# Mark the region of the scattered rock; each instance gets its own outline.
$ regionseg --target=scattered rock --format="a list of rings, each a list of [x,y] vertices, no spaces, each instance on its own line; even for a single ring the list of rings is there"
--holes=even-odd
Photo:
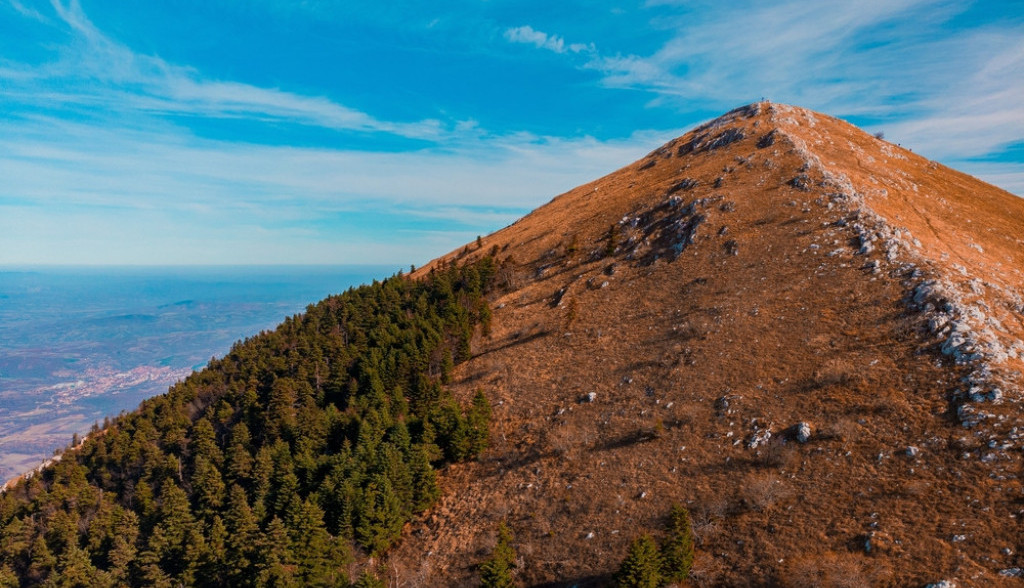
[[[1014,567],[1000,570],[999,575],[1005,577],[1024,578],[1024,568]]]
[[[801,191],[809,191],[811,188],[811,181],[810,177],[806,174],[801,173],[793,178],[788,182],[791,186]]]
[[[689,190],[695,187],[699,184],[698,180],[690,178],[685,178],[680,181],[672,185],[668,190],[666,194],[672,194],[679,191]]]
[[[949,580],[941,580],[941,581],[934,583],[927,584],[925,588],[957,588],[957,584],[953,581]]]
[[[757,147],[763,149],[771,146],[775,144],[777,131],[774,129],[764,135],[758,140]]]
[[[796,425],[795,438],[800,443],[807,443],[811,437],[812,431],[810,424],[806,422],[801,422]]]
[[[907,457],[913,458],[917,457],[920,453],[920,449],[915,446],[909,446],[904,450]]]
[[[581,403],[592,403],[596,401],[597,396],[596,392],[589,392],[581,399]]]
[[[729,128],[712,139],[704,148],[708,150],[712,150],[720,148],[745,138],[744,132],[738,128]]]
[[[750,449],[755,449],[767,443],[771,438],[772,435],[769,429],[760,429],[753,433],[747,443],[747,447]]]
[[[879,531],[870,531],[864,544],[865,552],[867,553],[898,554],[901,550],[899,547],[899,542],[894,539],[890,534]]]

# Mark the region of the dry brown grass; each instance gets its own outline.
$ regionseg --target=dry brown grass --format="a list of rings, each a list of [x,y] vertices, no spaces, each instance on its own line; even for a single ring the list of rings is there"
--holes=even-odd
[[[846,553],[831,552],[814,556],[798,556],[782,570],[779,584],[786,588],[863,588],[880,585],[888,576],[876,563],[863,556]]]
[[[851,202],[833,198],[819,169],[805,164],[807,153],[848,178],[870,208],[921,241],[919,267],[950,273],[954,262],[970,274],[1024,291],[1023,278],[1012,269],[1024,267],[1024,201],[879,141],[829,117],[792,114],[802,123],[783,125],[799,146],[780,132],[773,144],[758,148],[759,139],[781,123],[764,115],[730,123],[747,137],[720,150],[677,155],[690,138],[679,139],[655,156],[564,194],[520,221],[485,239],[485,248],[467,253],[469,259],[500,243],[503,264],[494,298],[493,336],[473,343],[477,357],[457,369],[452,393],[466,401],[481,384],[494,403],[494,444],[481,462],[450,467],[440,475],[445,498],[422,522],[414,523],[393,556],[397,561],[433,563],[424,585],[469,585],[475,580],[476,536],[500,515],[514,528],[523,562],[519,579],[525,584],[603,580],[618,566],[632,536],[655,529],[673,502],[690,505],[699,547],[693,585],[731,586],[776,582],[785,586],[923,585],[941,578],[968,577],[978,585],[994,585],[998,569],[1019,564],[998,549],[1019,546],[1020,491],[1010,484],[1021,468],[1019,451],[990,464],[979,463],[989,438],[961,428],[949,411],[948,396],[966,373],[935,355],[935,342],[909,326],[905,258],[890,266],[878,249],[870,256],[883,270],[873,275],[851,245]],[[667,190],[685,177],[699,180],[697,186],[676,192],[684,206],[723,196],[700,211],[705,216],[694,241],[673,262],[626,243],[627,235],[644,231],[624,228],[615,257],[591,260],[590,251],[604,246],[609,226],[663,205]],[[891,539],[891,551],[862,556],[863,537],[873,523]],[[812,423],[815,433],[809,444],[779,443],[779,434],[802,420]],[[985,540],[950,543],[952,521],[964,521]],[[754,450],[745,448],[755,422],[773,432],[773,442]],[[1009,402],[985,409],[998,411],[1008,429],[1020,417]],[[1024,339],[1021,321],[1004,316],[1000,320],[1011,335]],[[563,255],[569,235],[576,237],[580,252],[569,261]],[[576,301],[571,337],[564,334],[568,301]],[[809,192],[794,189],[789,181],[801,173],[809,177]],[[913,461],[899,455],[908,444],[924,449]],[[734,398],[726,411],[713,406],[722,395]],[[560,291],[569,293],[560,309],[550,305]],[[598,393],[595,403],[577,402],[589,390]],[[725,250],[727,240],[736,240],[736,256]]]

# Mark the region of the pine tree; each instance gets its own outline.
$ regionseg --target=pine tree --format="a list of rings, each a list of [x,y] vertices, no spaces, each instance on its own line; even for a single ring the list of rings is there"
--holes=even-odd
[[[60,586],[87,586],[92,585],[97,571],[90,560],[88,553],[76,545],[72,545],[60,556],[57,566]]]
[[[9,565],[5,564],[0,567],[0,588],[18,588],[20,584],[18,576],[12,568]]]
[[[229,354],[128,413],[110,421],[59,462],[0,495],[0,584],[41,585],[348,585],[345,567],[351,560],[352,540],[377,554],[389,547],[413,513],[429,508],[439,494],[433,462],[468,459],[487,447],[489,402],[479,393],[470,407],[461,406],[441,384],[469,354],[477,324],[486,335],[490,312],[484,297],[496,272],[493,258],[462,264],[448,262],[418,283],[399,276],[328,299],[286,320],[279,328],[234,345]]]
[[[613,256],[618,247],[619,235],[618,225],[612,223],[606,235],[606,244],[604,253],[606,257]]]
[[[195,424],[192,429],[191,438],[189,445],[193,457],[202,456],[214,464],[219,468],[222,463],[223,455],[217,443],[214,429],[210,422],[205,418],[201,418]]]
[[[627,555],[615,577],[615,583],[618,588],[658,588],[664,584],[661,574],[661,560],[657,545],[650,535],[644,534],[632,542]]]
[[[357,542],[372,553],[381,553],[400,535],[404,520],[402,513],[402,506],[393,491],[389,480],[384,475],[376,475],[361,492],[355,516],[354,534]]]
[[[489,428],[491,413],[490,403],[482,390],[477,390],[467,417],[468,435],[468,456],[478,456],[489,446]]]
[[[227,452],[225,474],[226,472],[228,482],[242,485],[247,483],[251,474],[253,466],[253,460],[251,455],[244,445],[240,443],[232,443]]]
[[[161,568],[167,572],[172,577],[182,572],[187,566],[185,553],[191,531],[196,524],[195,520],[191,512],[188,497],[182,489],[169,480],[165,480],[161,489],[161,503],[159,511],[160,520],[155,529],[162,532],[163,540],[158,544],[153,544],[152,548],[159,558]]]
[[[299,506],[296,512],[290,513],[288,524],[295,556],[298,567],[298,576],[304,585],[320,585],[322,579],[329,573],[330,563],[329,559],[331,538],[327,532],[323,520],[323,511],[315,504],[308,500]]]
[[[136,541],[139,533],[138,518],[133,511],[123,511],[115,524],[112,545],[108,555],[111,566],[109,571],[114,584],[126,584],[131,566],[136,556]]]
[[[688,578],[694,559],[694,543],[691,523],[688,511],[680,505],[676,504],[670,510],[667,536],[661,546],[662,566],[662,574],[666,582],[680,582]]]
[[[295,559],[291,549],[291,541],[286,527],[280,518],[275,516],[270,522],[260,543],[258,564],[260,569],[259,584],[265,586],[284,586],[296,584],[291,571],[295,564]]]
[[[430,463],[427,451],[422,445],[418,445],[412,451],[410,462],[410,471],[412,476],[414,492],[412,508],[414,512],[419,512],[431,507],[440,495],[440,490],[437,484],[437,475]]]
[[[355,584],[354,583],[353,588],[385,588],[385,584],[371,571],[367,570],[362,573]]]
[[[245,493],[239,486],[233,485],[230,490],[224,521],[227,534],[225,541],[225,562],[229,579],[234,584],[246,584],[251,577],[253,570],[249,569],[255,552],[258,529],[255,518],[248,504]]]
[[[208,517],[218,512],[222,505],[225,492],[225,486],[220,473],[216,466],[203,455],[198,455],[195,459],[195,470],[192,477],[193,496],[196,503],[198,514],[203,517]]]
[[[490,558],[481,564],[481,588],[510,588],[514,586],[513,570],[516,566],[515,562],[517,555],[512,543],[513,539],[511,531],[504,521],[499,525],[498,534],[498,542]]]

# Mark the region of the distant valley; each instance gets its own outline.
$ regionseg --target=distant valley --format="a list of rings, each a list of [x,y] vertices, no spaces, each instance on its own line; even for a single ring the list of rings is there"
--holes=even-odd
[[[0,269],[0,483],[32,469],[71,441],[73,435],[86,433],[93,423],[137,407],[141,400],[165,392],[170,385],[205,365],[211,357],[223,355],[234,342],[275,326],[285,317],[302,311],[309,302],[393,272],[393,267],[340,267],[114,268]]]

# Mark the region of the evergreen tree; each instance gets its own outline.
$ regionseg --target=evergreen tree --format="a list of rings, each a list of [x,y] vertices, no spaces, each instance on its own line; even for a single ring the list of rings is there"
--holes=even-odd
[[[195,457],[195,470],[192,477],[193,496],[197,505],[197,514],[203,517],[209,517],[218,512],[222,505],[225,492],[225,486],[220,472],[214,464],[209,461],[202,455]]]
[[[688,578],[694,559],[694,544],[691,523],[688,510],[676,503],[670,511],[667,535],[661,546],[662,566],[662,574],[666,582],[680,582]]]
[[[513,570],[516,566],[515,562],[517,555],[512,543],[513,539],[512,533],[506,523],[502,522],[499,526],[498,533],[498,542],[490,558],[481,564],[481,588],[510,588],[514,586]]]
[[[243,485],[247,485],[253,468],[253,459],[248,449],[241,443],[233,442],[227,451],[226,462],[226,475],[228,482]]]
[[[111,546],[108,556],[110,563],[109,571],[113,584],[126,584],[131,570],[131,566],[137,554],[136,541],[139,534],[138,518],[133,511],[123,511],[115,523]]]
[[[17,574],[9,564],[0,565],[0,588],[18,588],[20,585],[19,579]]]
[[[239,486],[233,485],[229,492],[228,502],[224,520],[224,525],[227,532],[225,543],[225,562],[228,578],[235,584],[249,584],[255,574],[255,570],[250,570],[255,550],[258,528],[244,491]]]
[[[297,576],[304,585],[320,584],[330,571],[330,560],[331,536],[327,533],[323,520],[323,511],[315,504],[307,499],[295,512],[291,513],[289,524],[291,541],[298,570]]]
[[[160,539],[154,543],[151,536],[151,547],[159,559],[161,568],[172,577],[182,572],[187,566],[185,553],[191,531],[196,523],[190,508],[188,499],[184,491],[170,480],[165,480],[161,493],[161,504],[159,510],[159,522],[154,531],[160,531]]]
[[[57,563],[57,559],[47,545],[42,535],[37,535],[32,544],[30,552],[30,563],[27,576],[31,584],[38,584],[43,582],[49,575]]]
[[[362,573],[355,584],[354,583],[353,588],[385,588],[385,583],[381,580],[371,571],[367,570]]]
[[[651,536],[644,534],[632,542],[627,555],[615,577],[616,586],[620,588],[658,588],[664,584],[661,572],[661,560],[658,548]]]
[[[201,418],[195,424],[192,429],[191,435],[190,448],[193,459],[200,456],[203,457],[215,465],[220,466],[223,460],[223,456],[220,448],[217,443],[215,431],[209,420],[205,418]]]
[[[291,540],[286,527],[282,520],[275,516],[269,523],[260,543],[258,564],[260,569],[259,584],[266,586],[284,586],[294,584],[295,580],[292,573],[296,562],[291,547]]]
[[[422,445],[417,445],[412,451],[410,470],[412,476],[414,492],[412,506],[413,512],[420,512],[432,506],[440,495],[440,490],[437,484],[437,475],[430,463],[427,451]]]
[[[376,475],[370,483],[362,490],[355,515],[354,533],[356,541],[370,552],[376,554],[383,552],[400,535],[404,520],[402,513],[402,506],[392,489],[390,482],[385,476]]]
[[[619,229],[617,224],[611,224],[606,235],[606,242],[604,254],[607,257],[613,256],[619,246]]]
[[[60,557],[57,566],[58,585],[72,587],[93,585],[97,571],[91,561],[87,552],[75,545],[71,545]]]
[[[480,455],[489,446],[489,428],[491,413],[490,403],[482,390],[477,390],[467,417],[468,435],[468,453],[467,457]]]

